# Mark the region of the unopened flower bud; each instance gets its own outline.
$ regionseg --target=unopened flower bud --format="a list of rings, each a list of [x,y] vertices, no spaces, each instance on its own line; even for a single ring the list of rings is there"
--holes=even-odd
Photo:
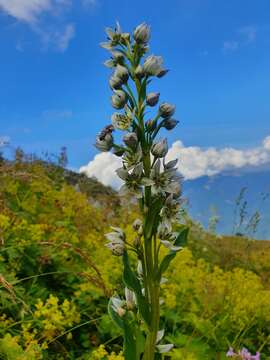
[[[148,42],[150,37],[150,28],[147,24],[143,23],[139,25],[135,28],[133,35],[135,41],[140,44],[144,44]]]
[[[144,62],[143,68],[146,74],[152,76],[157,76],[164,70],[162,66],[163,64],[163,59],[161,56],[157,56],[151,55],[146,58]]]
[[[113,89],[120,89],[123,84],[123,81],[119,78],[114,75],[112,75],[109,81],[110,87]]]
[[[143,67],[140,65],[138,65],[135,71],[135,75],[138,79],[142,79],[145,75]]]
[[[176,120],[172,118],[166,118],[163,123],[163,127],[168,130],[170,130],[174,129],[179,122],[179,121]]]
[[[124,134],[123,141],[128,147],[132,148],[136,148],[138,143],[138,138],[136,133],[134,132],[130,132],[132,133],[129,133],[125,135]]]
[[[116,129],[123,130],[121,131],[128,130],[131,124],[132,119],[128,116],[125,114],[123,114],[115,112],[116,113],[113,113],[111,118],[113,127]]]
[[[126,67],[118,64],[115,71],[114,76],[122,80],[123,83],[126,83],[129,77],[129,73]]]
[[[110,151],[113,145],[113,137],[111,133],[108,133],[103,136],[100,135],[102,134],[97,135],[96,140],[95,147],[99,150],[103,152],[107,152]]]
[[[115,90],[114,93],[111,98],[111,102],[112,106],[116,109],[122,109],[125,105],[127,100],[125,91],[120,90]]]
[[[126,311],[124,308],[120,307],[118,307],[117,310],[117,314],[121,317],[123,317],[125,315]]]
[[[153,144],[151,150],[152,155],[157,158],[161,158],[165,157],[168,151],[168,145],[166,137],[165,139],[163,139],[158,142]]]
[[[159,114],[164,118],[168,118],[172,116],[174,114],[175,110],[175,106],[171,104],[164,102],[161,104],[160,105],[159,110]]]
[[[141,237],[140,236],[136,236],[133,242],[133,246],[137,248],[140,247],[141,243]]]
[[[147,122],[146,120],[145,126],[147,131],[150,132],[154,131],[156,129],[157,123],[155,120],[151,119],[150,118]]]
[[[156,93],[152,92],[147,95],[146,100],[147,105],[151,106],[151,107],[156,105],[158,103],[159,99],[160,93]]]
[[[133,228],[136,232],[141,233],[138,235],[142,235],[143,229],[143,225],[141,220],[140,219],[136,219],[133,223],[132,228],[133,226]]]
[[[126,305],[128,310],[130,310],[134,309],[135,305],[136,305],[135,301],[136,301],[135,293],[126,287],[125,286],[125,291]]]

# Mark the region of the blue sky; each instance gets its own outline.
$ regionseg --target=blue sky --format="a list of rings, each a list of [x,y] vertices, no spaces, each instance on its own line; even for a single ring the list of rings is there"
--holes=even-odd
[[[113,25],[117,19],[125,31],[132,31],[135,26],[144,21],[150,24],[152,30],[151,53],[164,56],[166,66],[171,70],[167,76],[155,82],[151,89],[161,91],[161,99],[175,103],[177,107],[177,118],[182,122],[170,139],[171,143],[180,140],[188,147],[214,148],[221,149],[227,147],[243,149],[250,148],[257,149],[270,132],[270,103],[269,99],[270,77],[270,0],[173,0],[169,1],[153,0],[147,1],[67,0],[0,0],[1,87],[0,92],[0,136],[10,137],[13,146],[20,146],[28,152],[57,152],[63,145],[67,146],[71,167],[78,168],[92,159],[96,152],[93,146],[95,135],[104,125],[109,123],[112,111],[109,100],[111,92],[108,86],[109,71],[101,64],[108,56],[98,44],[105,39],[104,28]]]

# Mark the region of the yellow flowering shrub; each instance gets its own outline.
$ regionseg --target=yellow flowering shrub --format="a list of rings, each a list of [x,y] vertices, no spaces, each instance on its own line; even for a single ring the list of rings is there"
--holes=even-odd
[[[124,360],[124,358],[122,354],[122,352],[121,351],[118,355],[113,352],[109,354],[106,350],[104,345],[100,345],[96,350],[94,350],[89,360]]]

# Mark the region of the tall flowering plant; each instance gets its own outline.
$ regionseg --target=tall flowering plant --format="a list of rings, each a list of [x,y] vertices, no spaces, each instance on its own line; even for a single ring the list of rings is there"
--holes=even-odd
[[[143,23],[136,28],[132,35],[121,31],[119,24],[113,29],[105,29],[109,40],[101,45],[110,52],[111,58],[104,64],[113,70],[109,82],[112,92],[111,101],[112,107],[117,110],[111,116],[112,123],[107,126],[97,135],[95,146],[101,151],[111,151],[122,159],[122,167],[117,170],[117,175],[124,181],[119,194],[129,194],[137,198],[142,216],[133,223],[134,239],[127,239],[123,229],[113,227],[111,232],[106,235],[112,254],[123,258],[123,279],[125,286],[125,298],[111,297],[108,308],[113,321],[122,329],[124,340],[124,350],[125,360],[153,360],[160,353],[169,352],[174,344],[162,344],[164,330],[160,329],[160,284],[164,280],[163,275],[186,240],[188,230],[184,227],[179,234],[173,231],[173,224],[179,220],[181,188],[179,175],[176,168],[177,160],[166,162],[165,158],[168,151],[168,144],[165,138],[157,140],[160,129],[173,130],[178,122],[173,117],[176,107],[166,102],[159,103],[160,93],[147,91],[148,86],[154,78],[161,78],[169,72],[163,66],[163,57],[153,55],[147,56],[149,49],[150,27]],[[115,129],[124,132],[121,144],[116,144],[113,137]],[[145,119],[150,109],[159,106],[152,119]],[[131,254],[135,254],[137,264],[134,264]],[[165,247],[165,254],[160,250]]]

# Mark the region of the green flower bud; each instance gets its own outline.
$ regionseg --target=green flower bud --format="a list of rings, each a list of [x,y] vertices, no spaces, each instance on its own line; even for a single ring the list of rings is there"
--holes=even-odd
[[[160,141],[153,144],[151,150],[152,155],[157,158],[161,158],[165,157],[168,151],[168,145],[166,137],[165,139],[160,140]]]
[[[163,64],[163,59],[161,56],[157,56],[151,55],[146,58],[144,62],[143,68],[146,74],[152,76],[157,76],[164,70],[162,66]]]
[[[124,91],[120,90],[115,90],[114,93],[111,98],[111,102],[112,106],[116,109],[122,109],[125,105],[127,100],[126,93]]]
[[[114,75],[112,75],[109,81],[110,87],[113,89],[120,89],[123,84],[123,81],[119,78]]]
[[[139,25],[135,28],[133,35],[135,41],[140,44],[145,44],[149,41],[150,37],[150,28],[147,24],[143,23]]]
[[[125,114],[117,113],[113,113],[111,118],[113,127],[116,129],[123,130],[121,131],[128,130],[131,124],[132,119],[128,116]]]
[[[121,65],[117,65],[116,68],[114,75],[116,77],[120,79],[121,79],[122,82],[125,83],[127,82],[129,77],[129,73],[126,67],[125,67]]]
[[[164,118],[168,118],[172,116],[174,114],[175,110],[175,106],[171,104],[164,102],[160,105],[159,110],[159,114]]]
[[[172,118],[167,118],[165,119],[164,119],[163,123],[163,127],[168,130],[170,130],[174,129],[179,122],[179,121],[176,120]]]
[[[145,75],[143,67],[140,65],[138,65],[135,71],[135,75],[138,79],[142,79]]]
[[[146,100],[147,105],[151,106],[152,107],[156,105],[158,103],[159,99],[160,93],[156,93],[152,92],[147,95]]]
[[[129,133],[125,135],[124,134],[123,141],[128,147],[133,148],[135,149],[137,146],[138,142],[138,138],[136,133],[134,132],[130,132],[132,133]]]

